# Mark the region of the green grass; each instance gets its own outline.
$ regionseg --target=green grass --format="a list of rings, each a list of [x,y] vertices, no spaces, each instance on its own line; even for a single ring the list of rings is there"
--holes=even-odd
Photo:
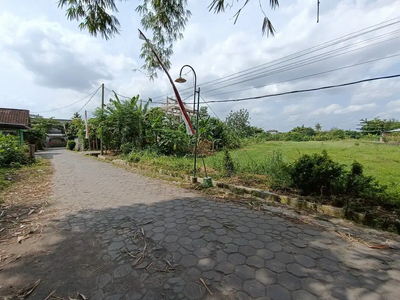
[[[310,142],[270,142],[259,144],[253,144],[238,150],[231,151],[232,158],[241,165],[247,164],[253,159],[256,163],[261,162],[275,150],[282,151],[284,159],[290,163],[304,154],[320,153],[325,149],[332,158],[338,162],[349,166],[355,160],[363,164],[365,174],[373,176],[382,184],[388,186],[388,191],[400,193],[400,146],[353,140],[346,141]],[[222,158],[223,153],[218,153],[216,156],[207,158],[207,165],[211,167],[214,161]]]
[[[9,186],[9,185],[13,182],[6,179],[7,178],[11,177],[15,172],[15,170],[6,168],[0,168],[0,191],[1,191]]]
[[[400,146],[365,141],[353,140],[345,140],[347,141],[307,142],[269,142],[258,144],[252,144],[240,149],[230,151],[232,159],[239,164],[240,168],[244,168],[255,163],[262,163],[273,151],[280,150],[285,161],[292,162],[304,154],[321,153],[325,148],[333,160],[348,166],[355,160],[363,164],[365,174],[373,176],[382,184],[388,186],[388,191],[400,193]],[[186,157],[180,158],[168,156],[159,156],[146,152],[138,155],[141,164],[164,169],[181,173],[188,175],[192,174],[193,166],[193,157]],[[213,178],[217,180],[221,178],[221,170],[214,168],[222,163],[223,151],[218,153],[205,159],[208,172]],[[238,174],[237,183],[248,185],[255,187],[264,187],[266,181],[261,178],[248,173],[246,174],[242,173]],[[205,176],[202,159],[197,159],[197,166],[199,170],[198,176]]]

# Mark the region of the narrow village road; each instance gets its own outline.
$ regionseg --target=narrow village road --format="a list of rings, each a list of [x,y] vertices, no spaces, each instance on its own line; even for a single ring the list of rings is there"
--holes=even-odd
[[[35,245],[35,252],[11,268],[0,271],[0,294],[13,282],[34,282],[38,279],[43,280],[28,299],[44,299],[55,289],[54,295],[67,299],[78,292],[90,299],[100,300],[135,299],[272,299],[276,300],[351,299],[377,299],[398,300],[400,296],[400,254],[394,250],[376,250],[357,243],[350,243],[330,233],[305,224],[298,224],[264,212],[251,210],[231,204],[215,202],[195,193],[123,170],[110,164],[61,149],[46,152],[55,167],[52,208],[56,210],[53,218],[54,226],[48,228]]]

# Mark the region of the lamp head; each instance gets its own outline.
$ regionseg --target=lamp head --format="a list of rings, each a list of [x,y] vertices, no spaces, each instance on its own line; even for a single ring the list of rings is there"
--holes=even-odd
[[[180,77],[175,80],[175,82],[180,83],[185,83],[186,81],[186,79],[180,76]]]

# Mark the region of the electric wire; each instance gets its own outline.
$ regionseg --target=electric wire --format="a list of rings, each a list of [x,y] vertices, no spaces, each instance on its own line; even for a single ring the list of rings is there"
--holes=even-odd
[[[107,88],[105,88],[107,91],[113,95],[116,94],[116,95],[127,99],[131,99],[133,97],[126,96],[118,93],[113,90],[111,90]],[[162,104],[163,102],[152,101],[152,99],[150,103],[158,104]]]
[[[305,55],[327,48],[357,37],[391,26],[400,22],[400,16],[392,19],[376,24],[354,32],[332,40],[326,42],[312,47],[272,61],[235,73],[228,75],[216,80],[211,80],[201,84],[203,86],[204,86],[210,83],[216,83],[227,78],[234,76],[238,74],[247,73],[251,70],[260,69],[267,65],[274,66],[272,65],[280,64],[287,61],[292,60]],[[164,97],[170,95],[168,94],[157,96],[152,98],[154,99]],[[181,92],[191,89],[190,87],[185,89],[181,90]],[[279,62],[275,64],[271,64],[275,62]],[[388,22],[392,23],[386,24]],[[256,70],[256,72],[261,70]]]
[[[207,102],[209,103],[218,103],[237,102],[260,99],[285,95],[309,92],[323,90],[335,88],[348,86],[362,83],[375,81],[395,78],[400,77],[400,74],[394,74],[396,75],[391,75],[371,78],[339,84],[333,85],[324,86],[316,88],[304,89],[278,93],[272,94],[263,95],[259,96],[242,98],[235,99],[217,100],[213,100]]]
[[[208,107],[214,114],[219,120],[221,120],[214,110],[212,108],[208,103],[209,102],[205,102],[207,101],[203,98],[204,97],[200,95],[201,100],[202,98],[203,103],[205,103]]]
[[[355,38],[368,33],[394,25],[400,23],[400,20],[390,23],[368,31],[358,34],[354,35],[354,34],[369,28],[374,27],[371,26],[361,30],[341,37],[321,44],[298,52],[279,59],[277,59],[271,62],[265,63],[259,66],[254,67],[240,72],[225,76],[226,78],[237,75],[237,74],[248,73],[249,70],[260,68],[263,66],[269,65],[273,62],[278,62],[272,66],[295,59],[328,47],[336,45],[339,43]],[[202,86],[208,85],[210,83],[214,84],[216,80],[211,80],[202,84]],[[383,36],[397,32],[399,30],[395,30],[395,31],[383,34]],[[374,26],[391,21],[389,20],[378,24]],[[391,20],[397,19],[400,19],[399,16]],[[378,37],[373,37],[369,39],[374,39]],[[253,71],[249,73],[257,72],[258,71]],[[285,58],[287,60],[280,61]],[[364,42],[366,40],[358,42]]]
[[[312,74],[294,78],[287,80],[285,80],[274,82],[264,85],[253,87],[238,90],[220,93],[216,94],[208,95],[208,97],[214,97],[227,94],[240,92],[253,89],[256,89],[269,86],[276,84],[285,83],[298,80],[312,77],[329,73],[354,67],[383,60],[391,58],[400,56],[400,52],[392,55],[367,61],[362,62],[355,64],[350,65],[325,71]]]
[[[78,113],[90,102],[97,93],[101,87],[100,85],[99,87],[95,92],[89,99],[77,112]]]
[[[316,56],[310,57],[300,61],[280,67],[258,74],[253,74],[257,76],[252,76],[248,78],[245,75],[241,80],[221,86],[216,87],[208,90],[202,93],[206,93],[224,88],[241,83],[250,81],[285,72],[291,70],[306,66],[317,63],[322,61],[340,56],[379,44],[380,45],[385,42],[400,38],[400,35],[393,38],[360,47],[339,53],[334,54],[333,55],[333,53],[343,49],[353,47],[354,45],[345,46],[339,49],[326,53],[321,54]],[[327,54],[332,54],[332,55],[324,56]]]
[[[96,93],[98,92],[96,91],[98,91],[100,87],[98,89],[93,92],[92,92],[83,98],[74,102],[63,107],[58,108],[46,111],[34,112],[31,113],[33,114],[45,113],[50,112],[57,111],[71,106],[82,101]]]

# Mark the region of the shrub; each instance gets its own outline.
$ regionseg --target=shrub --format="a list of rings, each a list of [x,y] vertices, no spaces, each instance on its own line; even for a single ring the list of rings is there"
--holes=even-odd
[[[279,150],[271,152],[273,153],[268,157],[261,163],[257,163],[252,160],[249,161],[247,165],[242,168],[243,171],[253,174],[268,175],[269,179],[269,187],[274,190],[279,189],[289,189],[291,180],[289,172],[289,165],[284,161],[282,152]]]
[[[15,168],[24,165],[28,164],[29,160],[27,147],[24,145],[20,146],[18,140],[15,136],[7,135],[9,136],[0,135],[0,168]]]
[[[380,185],[374,177],[364,175],[362,165],[355,160],[352,164],[350,170],[346,170],[343,165],[333,161],[324,150],[322,154],[304,155],[298,159],[290,170],[290,174],[292,182],[292,186],[299,190],[304,195],[309,195],[332,196],[331,199],[335,205],[346,208],[346,215],[350,217],[351,211],[364,212],[369,212],[373,208],[381,207],[388,210],[392,210],[398,207],[400,196],[388,193],[385,186]]]
[[[126,143],[125,143],[121,145],[121,152],[126,155],[127,155],[133,151],[135,147],[133,143],[128,143],[130,142]]]
[[[70,151],[74,150],[75,146],[76,146],[76,142],[72,140],[68,140],[67,145],[67,149],[72,150]]]
[[[166,129],[158,138],[157,144],[159,153],[165,155],[169,155],[182,156],[186,155],[189,151],[189,138],[185,131],[181,130],[174,130]]]
[[[283,155],[281,151],[277,150],[278,151],[273,151],[271,156],[267,158],[266,163],[266,172],[269,176],[269,180],[270,188],[275,190],[278,189],[288,189],[291,184],[290,170],[290,166],[283,159]]]
[[[224,175],[228,177],[229,177],[233,176],[236,172],[236,168],[234,163],[232,159],[228,150],[225,150],[223,159]]]
[[[325,195],[332,194],[333,188],[336,183],[342,175],[343,171],[343,165],[333,161],[327,154],[326,150],[323,150],[322,154],[304,155],[299,158],[294,164],[290,171],[291,179],[294,187],[301,191],[302,195]]]

